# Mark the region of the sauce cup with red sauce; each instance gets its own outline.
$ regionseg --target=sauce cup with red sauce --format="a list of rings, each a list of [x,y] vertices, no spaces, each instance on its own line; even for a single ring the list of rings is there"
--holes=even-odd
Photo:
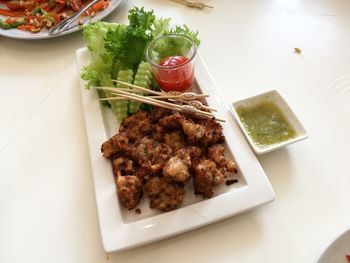
[[[183,92],[188,91],[192,88],[194,80],[194,63],[197,50],[197,46],[191,39],[184,35],[176,34],[170,34],[172,35],[163,36],[152,41],[149,45],[146,51],[146,60],[150,63],[155,79],[162,90],[166,92],[175,91]]]

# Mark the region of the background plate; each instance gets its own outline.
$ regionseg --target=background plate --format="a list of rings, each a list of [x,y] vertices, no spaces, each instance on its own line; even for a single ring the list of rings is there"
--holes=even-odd
[[[81,28],[77,26],[58,35],[57,36],[53,36],[49,35],[48,30],[42,30],[41,32],[37,33],[33,33],[21,30],[16,29],[12,29],[6,30],[0,28],[0,35],[3,36],[11,38],[28,40],[43,39],[57,37],[69,34],[77,31]],[[111,0],[110,4],[109,5],[106,9],[99,12],[90,20],[92,21],[97,21],[102,19],[108,15],[118,7],[122,0]],[[0,15],[1,20],[2,19],[7,18],[4,16]],[[1,3],[0,6],[1,8]]]
[[[110,160],[103,158],[100,149],[103,142],[116,133],[118,124],[108,108],[100,106],[95,90],[86,90],[81,80],[81,91],[91,162],[92,172],[95,190],[99,221],[104,249],[108,252],[116,251],[141,245],[200,227],[242,212],[273,200],[275,196],[271,186],[262,168],[240,130],[230,114],[228,109],[222,101],[218,91],[199,54],[198,55],[195,68],[196,82],[196,88],[211,96],[207,99],[209,105],[218,109],[217,116],[228,120],[222,124],[224,134],[226,138],[226,157],[236,160],[239,170],[238,176],[239,183],[228,186],[222,185],[214,190],[214,196],[210,199],[205,199],[194,195],[190,186],[186,191],[186,197],[181,207],[170,212],[162,213],[148,208],[148,203],[145,197],[138,207],[143,211],[140,215],[121,206],[118,200]],[[84,48],[76,51],[79,72],[79,76],[83,66],[89,63],[89,51]]]
[[[350,255],[350,229],[349,229],[330,244],[323,253],[318,261],[318,263],[346,263],[350,262],[346,259],[346,255]]]

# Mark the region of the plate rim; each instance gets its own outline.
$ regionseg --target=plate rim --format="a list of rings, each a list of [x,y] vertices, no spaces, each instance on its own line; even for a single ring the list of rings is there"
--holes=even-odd
[[[323,257],[326,257],[328,252],[343,238],[349,235],[350,238],[350,228],[349,228],[343,231],[339,234],[331,241],[325,246],[321,254],[318,258],[317,263],[321,263],[324,262],[323,259],[324,261]],[[349,253],[350,255],[350,250]],[[345,263],[345,258],[344,261]]]
[[[203,85],[211,86],[215,92],[213,97],[222,103],[222,109],[219,109],[219,114],[224,114],[228,121],[223,124],[224,132],[229,127],[236,130],[238,138],[230,139],[230,143],[235,144],[239,149],[244,148],[243,154],[234,155],[243,176],[247,185],[232,192],[225,193],[203,201],[196,203],[165,213],[160,214],[152,217],[145,218],[135,222],[125,223],[121,220],[121,216],[115,213],[118,218],[118,225],[105,225],[112,224],[110,218],[105,218],[106,214],[112,211],[105,211],[106,207],[97,187],[102,179],[98,177],[95,170],[104,163],[104,169],[108,169],[112,173],[109,160],[102,158],[99,152],[99,162],[94,155],[97,149],[91,149],[92,144],[96,142],[96,138],[92,138],[88,128],[91,127],[91,121],[97,120],[90,120],[84,107],[88,107],[92,101],[91,100],[95,99],[95,110],[98,102],[91,91],[86,90],[84,86],[84,81],[80,79],[80,88],[89,147],[93,180],[97,205],[100,228],[103,246],[106,252],[113,252],[128,249],[149,243],[195,229],[235,215],[269,202],[275,199],[275,194],[269,181],[265,173],[255,155],[238,127],[235,123],[229,111],[229,107],[224,102],[220,93],[199,53],[196,62],[196,80],[199,86],[203,89]],[[87,47],[76,50],[76,54],[79,76],[83,63],[84,57],[89,55]],[[184,213],[193,220],[184,221],[182,226],[176,219]],[[227,209],[228,202],[234,203],[234,208]],[[112,227],[118,233],[111,233],[109,227]],[[245,202],[236,202],[242,198]],[[210,210],[208,215],[203,212]],[[114,191],[115,200],[118,198]],[[233,195],[237,200],[232,200]],[[163,231],[153,231],[159,229]],[[115,191],[115,183],[113,186]]]
[[[23,31],[16,29],[11,29],[7,30],[3,29],[0,28],[0,36],[12,39],[25,40],[38,40],[55,38],[73,33],[81,30],[82,29],[78,26],[75,27],[62,33],[58,35],[49,35],[48,31],[33,33]],[[93,22],[98,21],[103,19],[109,15],[120,5],[123,0],[111,0],[111,5],[102,11],[96,14],[90,21]],[[10,32],[16,32],[19,34],[13,33],[13,34]],[[0,16],[1,19],[4,16]]]

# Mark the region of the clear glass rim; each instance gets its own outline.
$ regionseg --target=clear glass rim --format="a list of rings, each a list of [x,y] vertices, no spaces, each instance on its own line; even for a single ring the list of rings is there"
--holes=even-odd
[[[168,35],[162,36],[155,39],[151,41],[151,43],[147,46],[146,51],[146,59],[151,65],[156,67],[160,69],[173,69],[181,67],[189,63],[194,60],[195,57],[197,52],[197,46],[193,40],[187,36],[183,34],[170,34]],[[153,60],[150,56],[150,50],[151,48],[158,40],[167,38],[171,38],[172,37],[181,37],[189,41],[191,44],[193,48],[193,52],[190,58],[185,62],[181,64],[173,66],[163,66],[153,61]]]

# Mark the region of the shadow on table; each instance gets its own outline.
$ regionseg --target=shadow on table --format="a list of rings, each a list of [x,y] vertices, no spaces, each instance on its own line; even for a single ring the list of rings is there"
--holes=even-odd
[[[287,147],[286,147],[258,156],[258,159],[266,174],[276,194],[276,198],[280,197],[287,193],[289,188],[291,184],[291,180],[293,179],[293,165],[291,157],[290,159],[289,151]]]

